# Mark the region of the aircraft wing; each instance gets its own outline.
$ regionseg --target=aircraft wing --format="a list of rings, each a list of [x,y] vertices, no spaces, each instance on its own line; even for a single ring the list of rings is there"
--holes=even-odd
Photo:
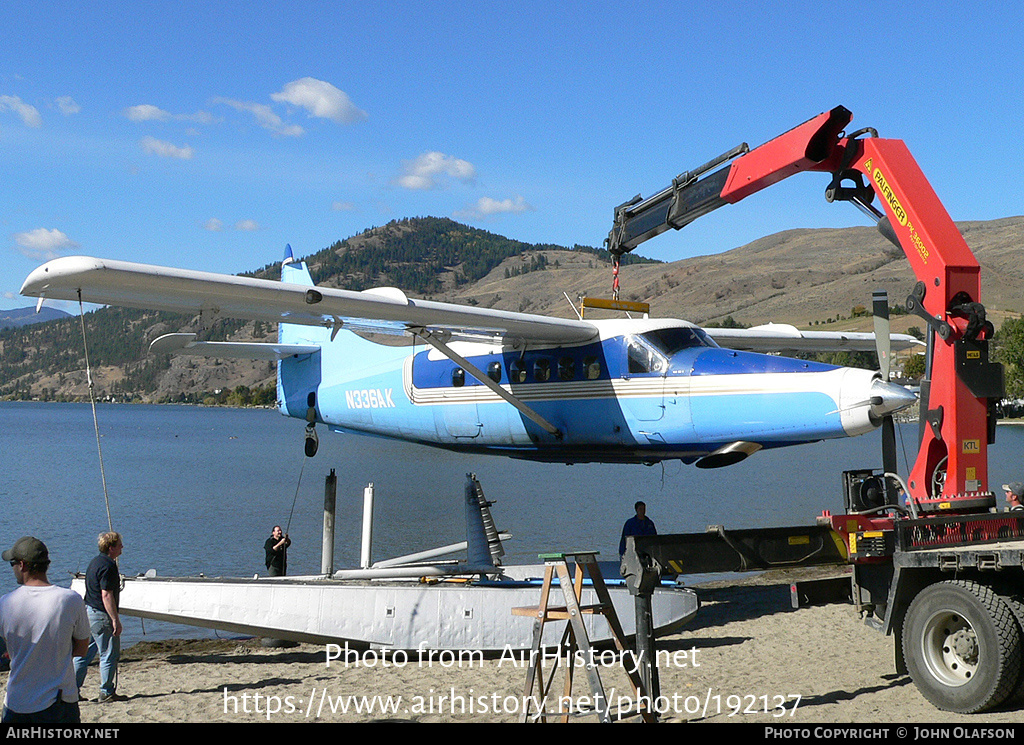
[[[763,352],[777,351],[783,352],[856,351],[876,351],[875,334],[868,332],[832,332],[799,330],[790,324],[770,324],[744,329],[703,327],[704,331],[721,346],[740,350]],[[925,346],[923,342],[907,334],[890,334],[890,347],[895,350],[909,349],[917,345]]]
[[[558,318],[409,298],[398,289],[386,288],[360,292],[324,287],[316,287],[248,277],[194,271],[121,261],[77,256],[54,259],[33,271],[25,281],[21,290],[22,295],[194,314],[203,313],[212,318],[223,317],[339,328],[348,319],[372,320],[384,329],[390,324],[392,331],[423,327],[456,335],[510,337],[532,342],[560,344],[584,342],[598,337],[597,327],[587,321]]]

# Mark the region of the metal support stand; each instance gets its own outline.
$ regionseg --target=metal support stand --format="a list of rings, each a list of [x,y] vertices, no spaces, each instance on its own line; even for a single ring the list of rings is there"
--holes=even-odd
[[[650,692],[651,700],[656,701],[660,695],[660,680],[656,660],[655,636],[651,594],[635,595],[636,656],[639,662],[639,674],[646,690]]]
[[[325,479],[323,532],[322,537],[322,560],[321,573],[326,576],[330,576],[334,570],[334,552],[335,530],[337,477],[334,468]]]

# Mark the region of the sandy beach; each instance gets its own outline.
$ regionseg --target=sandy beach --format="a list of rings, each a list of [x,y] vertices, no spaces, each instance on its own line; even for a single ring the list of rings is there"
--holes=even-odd
[[[937,710],[920,695],[910,679],[895,673],[892,639],[864,625],[847,603],[792,609],[788,578],[766,575],[742,583],[700,587],[702,611],[682,632],[659,640],[662,722],[775,723],[791,725],[845,723],[934,723],[982,726],[1024,722],[1024,709],[1005,709],[977,715],[959,715]],[[526,668],[509,657],[477,661],[445,659],[417,660],[345,664],[337,659],[328,666],[324,646],[267,647],[255,639],[213,639],[138,643],[123,653],[118,692],[127,696],[126,701],[96,703],[98,673],[91,669],[83,694],[92,700],[81,704],[84,723],[193,722],[515,722],[521,720]],[[613,704],[631,697],[631,689],[621,668],[600,664],[601,680]],[[582,667],[577,669],[572,700],[584,699],[590,692]],[[596,721],[595,716],[579,716],[577,721]]]

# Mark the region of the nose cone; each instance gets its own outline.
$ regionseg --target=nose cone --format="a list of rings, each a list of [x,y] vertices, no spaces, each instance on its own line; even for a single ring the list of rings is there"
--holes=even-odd
[[[880,418],[906,408],[917,402],[917,396],[913,392],[902,386],[878,378],[873,381],[870,389],[871,413],[873,417]]]

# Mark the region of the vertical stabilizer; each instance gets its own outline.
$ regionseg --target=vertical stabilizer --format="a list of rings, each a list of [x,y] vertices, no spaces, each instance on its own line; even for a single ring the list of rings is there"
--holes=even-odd
[[[329,339],[330,334],[328,329],[312,326],[304,326],[293,324],[279,323],[279,341],[283,343],[312,343],[324,342]],[[281,282],[286,283],[307,286],[315,286],[306,262],[295,259],[290,244],[286,246],[285,254],[281,267]]]
[[[309,410],[317,411],[316,393],[321,382],[321,354],[317,353],[278,361],[278,395],[279,409],[287,416],[309,419]],[[330,338],[330,329],[314,326],[278,323],[278,339],[281,344],[327,344]],[[281,282],[309,286],[314,284],[306,263],[295,259],[290,244],[286,248],[281,267]]]
[[[285,254],[281,268],[281,281],[287,283],[306,285],[312,286],[314,284],[308,270],[306,263],[295,259],[290,244],[288,244],[285,250]]]

